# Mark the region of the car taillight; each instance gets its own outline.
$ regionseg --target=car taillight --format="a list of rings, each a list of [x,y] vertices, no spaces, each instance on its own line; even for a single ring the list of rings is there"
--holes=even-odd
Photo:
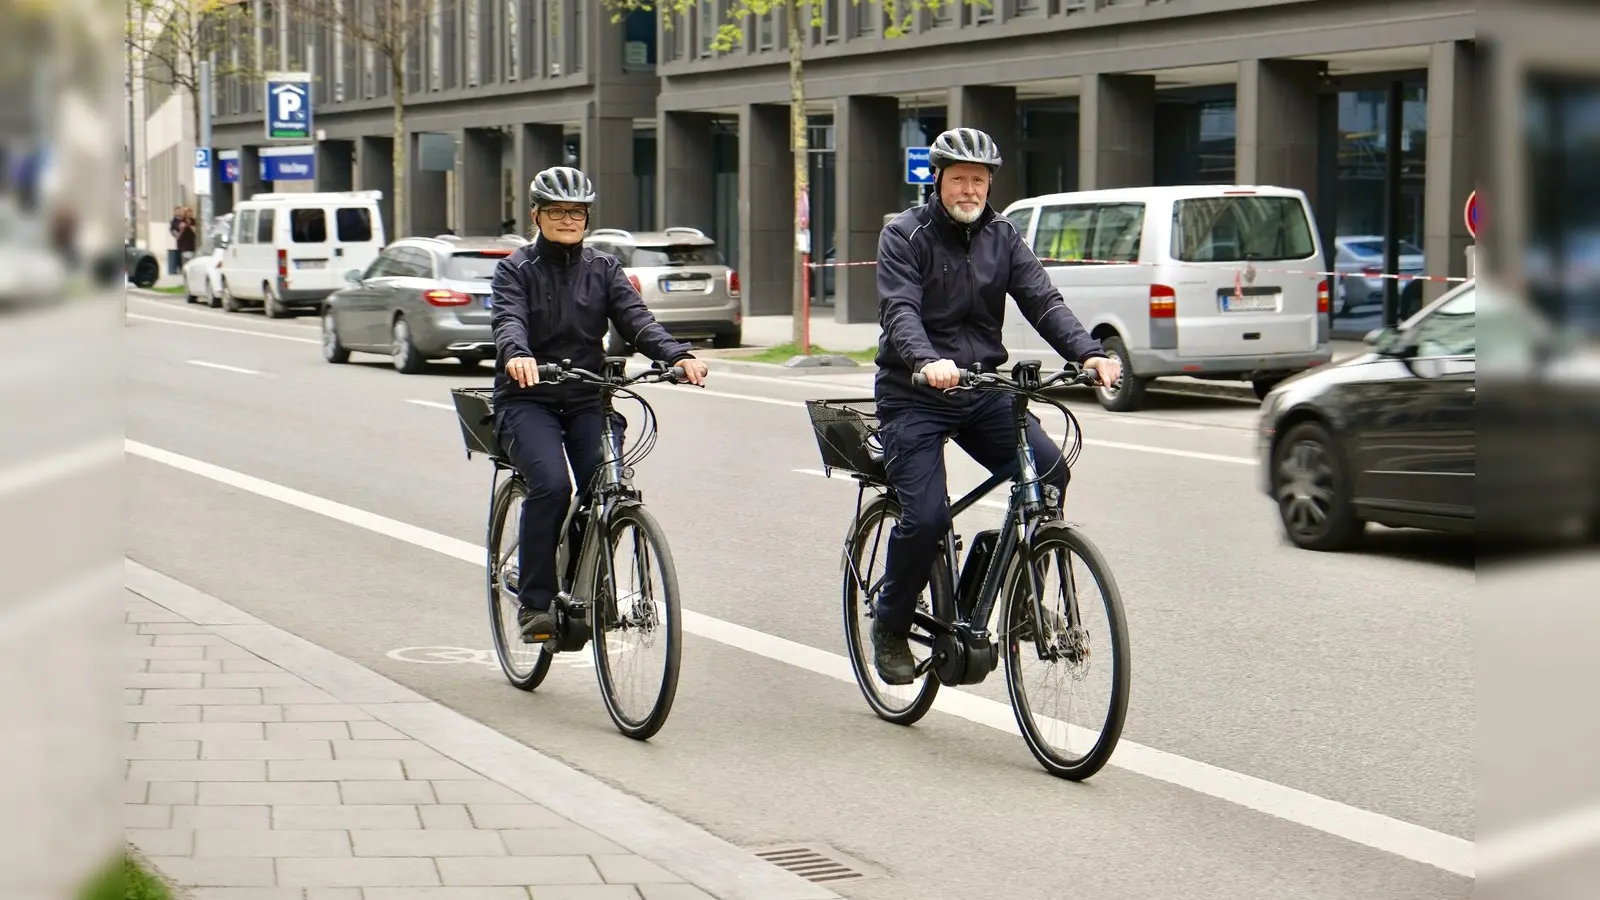
[[[287,280],[289,272],[288,267],[287,253],[285,249],[277,249],[277,260],[278,278]]]
[[[1330,311],[1330,292],[1329,283],[1326,279],[1318,284],[1317,301],[1317,312],[1324,315]]]
[[[450,307],[467,305],[472,302],[471,296],[460,292],[451,290],[436,289],[424,292],[423,297],[431,305],[438,307]]]
[[[1152,319],[1171,319],[1176,317],[1176,298],[1175,289],[1165,285],[1156,284],[1151,286],[1149,297],[1149,314]]]
[[[626,277],[636,291],[642,294],[642,286],[640,281],[637,276],[631,274]]]
[[[731,296],[739,296],[741,292],[740,280],[737,272],[730,269],[727,281],[728,291]]]

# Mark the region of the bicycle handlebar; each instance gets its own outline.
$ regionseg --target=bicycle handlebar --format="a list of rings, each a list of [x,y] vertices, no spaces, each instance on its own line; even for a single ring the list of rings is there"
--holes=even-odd
[[[974,389],[986,386],[1004,387],[1027,392],[1036,392],[1047,388],[1066,384],[1086,386],[1095,386],[1100,383],[1098,373],[1085,369],[1081,364],[1067,363],[1062,370],[1047,377],[1039,376],[1035,383],[1031,378],[1028,383],[1019,382],[1015,377],[1018,370],[1023,368],[1023,362],[1013,368],[1013,376],[1009,377],[997,372],[982,372],[977,367],[960,370],[960,380],[957,386],[947,390],[964,389]],[[913,384],[924,387],[928,385],[928,379],[923,372],[912,373]]]
[[[609,387],[625,387],[640,383],[687,383],[687,372],[680,366],[663,369],[653,368],[632,377],[608,378],[587,370],[571,366],[570,361],[566,360],[559,364],[540,364],[537,368],[540,383],[556,383],[564,381],[577,381]]]

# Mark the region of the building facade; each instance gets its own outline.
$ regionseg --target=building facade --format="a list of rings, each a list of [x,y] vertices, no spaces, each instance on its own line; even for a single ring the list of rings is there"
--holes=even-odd
[[[943,128],[971,124],[995,135],[1007,160],[993,192],[997,208],[1025,196],[1064,190],[1181,183],[1271,183],[1304,189],[1313,201],[1331,265],[1337,238],[1381,237],[1396,229],[1405,253],[1421,253],[1430,274],[1462,276],[1469,242],[1461,210],[1473,186],[1474,14],[1469,0],[1001,0],[916,12],[907,35],[888,39],[884,10],[869,0],[817,0],[822,26],[804,28],[812,243],[818,262],[871,261],[883,216],[918,201],[922,187],[907,183],[906,149],[925,146]],[[749,314],[785,313],[791,304],[793,229],[788,54],[783,9],[745,21],[741,46],[717,53],[710,38],[726,19],[726,0],[705,0],[667,26],[655,13],[634,13],[617,25],[597,0],[454,0],[420,30],[406,59],[407,222],[386,222],[390,234],[498,233],[509,223],[526,228],[526,181],[538,168],[564,161],[582,166],[601,186],[595,227],[695,226],[716,237],[741,275]],[[392,190],[393,101],[387,60],[373,51],[294,20],[269,1],[253,10],[267,69],[313,71],[317,140],[296,151],[314,159],[309,187]],[[216,90],[215,146],[227,152],[218,197],[294,186],[261,180],[264,127],[260,84],[229,83]],[[847,323],[876,318],[872,267],[838,267],[812,279],[813,300]],[[1377,310],[1335,303],[1335,326],[1348,333],[1373,327]]]

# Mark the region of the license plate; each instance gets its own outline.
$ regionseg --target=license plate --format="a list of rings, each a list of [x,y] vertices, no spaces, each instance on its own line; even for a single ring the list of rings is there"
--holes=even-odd
[[[492,308],[492,296],[486,296],[482,298],[482,304],[485,309]]]
[[[1223,312],[1266,311],[1277,311],[1280,294],[1271,295],[1248,295],[1242,296],[1226,295],[1222,296],[1222,308]]]
[[[664,290],[668,292],[681,292],[700,291],[704,290],[707,282],[700,280],[698,281],[670,281],[662,283]]]
[[[325,267],[326,260],[296,260],[297,268],[304,269],[321,269]]]

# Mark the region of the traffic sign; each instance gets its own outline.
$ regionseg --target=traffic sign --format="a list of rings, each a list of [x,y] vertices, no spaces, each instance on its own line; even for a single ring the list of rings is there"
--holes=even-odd
[[[312,106],[310,90],[311,76],[305,72],[278,72],[269,74],[266,79],[266,137],[270,140],[309,140],[313,138],[312,119]]]
[[[905,150],[905,183],[916,185],[930,185],[934,183],[934,173],[929,159],[930,147],[912,147]]]
[[[212,150],[208,147],[197,147],[195,151],[193,171],[194,183],[194,191],[196,195],[203,196],[212,194]]]
[[[1478,233],[1479,215],[1478,195],[1475,189],[1469,196],[1465,204],[1464,215],[1466,227],[1471,237],[1476,239]]]

